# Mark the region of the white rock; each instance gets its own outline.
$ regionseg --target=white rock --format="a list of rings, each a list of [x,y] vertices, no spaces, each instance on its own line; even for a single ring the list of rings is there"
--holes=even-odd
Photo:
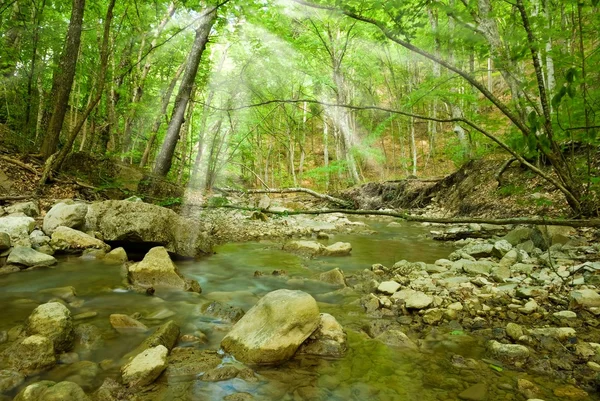
[[[158,345],[158,346],[145,350],[133,358],[134,359],[122,368],[122,377],[125,384],[131,387],[142,387],[150,384],[167,368],[167,361],[168,349],[162,345]]]
[[[385,281],[381,283],[380,283],[377,289],[378,291],[383,293],[386,294],[391,295],[395,293],[400,289],[401,285],[395,281]]]
[[[88,207],[86,204],[78,203],[70,203],[60,202],[53,206],[48,212],[44,218],[43,227],[43,231],[50,236],[58,226],[63,226],[77,229],[84,227]]]

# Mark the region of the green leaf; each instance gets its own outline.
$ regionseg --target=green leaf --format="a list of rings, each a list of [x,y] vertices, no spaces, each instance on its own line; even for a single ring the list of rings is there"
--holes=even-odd
[[[591,2],[592,6],[596,7],[598,4],[600,0],[592,0]]]
[[[567,88],[567,93],[572,100],[575,97],[576,91],[575,85],[567,85],[566,90]]]
[[[502,372],[503,370],[504,369],[500,367],[492,364],[490,364],[489,367],[494,370],[498,372]]]
[[[535,111],[531,111],[528,116],[528,122],[530,129],[534,132],[536,132],[539,128],[539,120],[536,112]]]
[[[567,89],[564,85],[554,96],[551,102],[554,109],[555,107],[555,109],[559,107],[563,97],[564,97],[567,92]]]
[[[577,76],[577,70],[573,67],[566,71],[566,79],[568,83],[573,83],[575,80]]]

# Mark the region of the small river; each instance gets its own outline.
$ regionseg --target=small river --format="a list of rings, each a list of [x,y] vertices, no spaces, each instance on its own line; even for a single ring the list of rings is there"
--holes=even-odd
[[[262,368],[257,370],[260,379],[256,382],[246,382],[240,379],[211,383],[196,380],[189,395],[189,400],[217,400],[236,392],[248,392],[259,400],[456,400],[459,393],[475,383],[484,381],[489,389],[488,400],[519,400],[523,398],[510,388],[515,386],[517,373],[506,369],[500,372],[490,368],[485,371],[458,369],[450,364],[454,354],[477,358],[482,356],[483,349],[466,336],[437,335],[434,329],[427,340],[429,352],[413,352],[388,347],[361,332],[368,319],[355,297],[336,292],[337,288],[314,280],[322,272],[338,267],[347,275],[369,268],[374,262],[389,266],[402,259],[431,263],[448,255],[454,249],[449,245],[427,239],[429,228],[408,223],[388,228],[390,220],[373,218],[359,219],[378,233],[376,235],[338,234],[328,242],[349,241],[354,248],[350,257],[305,259],[281,250],[282,244],[270,241],[224,245],[216,248],[216,254],[198,261],[177,262],[184,276],[198,280],[203,288],[202,294],[175,292],[161,293],[161,298],[126,291],[123,268],[74,257],[62,259],[57,267],[0,277],[0,303],[4,312],[0,315],[0,331],[22,324],[37,305],[52,298],[42,290],[55,287],[74,286],[78,299],[70,308],[74,315],[86,312],[96,312],[97,316],[80,321],[100,327],[106,345],[96,352],[79,352],[80,359],[102,364],[103,370],[94,364],[79,364],[77,370],[62,364],[38,377],[29,378],[26,384],[42,379],[76,381],[87,391],[95,390],[107,376],[118,378],[122,358],[142,341],[145,335],[122,335],[116,333],[109,324],[109,314],[140,314],[140,321],[153,329],[170,318],[180,325],[182,334],[192,334],[200,330],[208,336],[209,343],[198,347],[218,349],[221,340],[230,328],[228,324],[202,314],[201,305],[214,300],[249,309],[266,293],[281,288],[304,290],[314,296],[322,312],[331,313],[348,331],[349,350],[343,359],[333,360],[307,358],[295,359],[278,368]],[[532,377],[519,373],[518,377],[526,377],[542,387],[546,386],[545,379]],[[278,269],[287,271],[287,276],[272,276],[271,272]],[[263,272],[264,276],[254,277],[255,270]]]

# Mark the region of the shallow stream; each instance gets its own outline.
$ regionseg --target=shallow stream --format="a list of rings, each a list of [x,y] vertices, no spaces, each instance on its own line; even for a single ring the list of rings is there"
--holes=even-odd
[[[520,400],[524,398],[516,393],[516,378],[527,378],[543,388],[553,388],[557,383],[546,383],[544,377],[534,377],[504,369],[501,373],[491,368],[482,370],[460,369],[450,363],[454,354],[481,359],[484,350],[466,336],[430,335],[427,348],[431,352],[413,352],[390,348],[359,331],[368,319],[354,297],[335,293],[336,288],[313,279],[320,273],[339,266],[347,276],[378,263],[389,266],[399,260],[431,262],[447,256],[452,250],[451,246],[427,239],[427,227],[407,223],[400,226],[388,227],[389,219],[361,219],[378,233],[374,235],[338,234],[328,242],[345,241],[352,243],[353,251],[350,257],[305,259],[280,250],[282,244],[267,242],[230,244],[219,247],[215,255],[198,261],[178,262],[179,268],[184,275],[199,281],[203,289],[203,294],[176,292],[164,293],[153,297],[126,291],[122,268],[74,257],[62,260],[56,268],[9,275],[0,278],[0,303],[4,312],[0,315],[0,332],[21,324],[39,303],[48,301],[53,296],[41,292],[47,288],[73,286],[77,292],[77,299],[70,306],[73,315],[97,311],[97,316],[78,321],[97,325],[101,330],[106,344],[101,350],[89,353],[79,352],[80,359],[102,364],[104,370],[94,364],[60,365],[39,377],[30,378],[27,383],[43,379],[76,381],[87,391],[95,390],[107,376],[117,378],[122,357],[135,348],[146,335],[118,335],[110,326],[108,316],[113,313],[140,314],[140,320],[151,329],[171,319],[180,325],[182,334],[193,334],[199,330],[208,335],[209,343],[198,347],[217,349],[222,338],[230,328],[229,324],[203,315],[200,309],[203,304],[215,300],[248,309],[267,292],[280,288],[299,289],[310,293],[318,300],[321,311],[332,314],[348,331],[349,351],[341,361],[307,358],[295,359],[281,367],[258,369],[259,381],[251,382],[235,379],[213,383],[194,381],[186,400],[219,400],[232,393],[247,392],[260,400],[457,400],[459,393],[476,383],[484,382],[489,390],[486,400]],[[271,272],[278,269],[285,270],[288,276],[272,276]],[[263,272],[264,276],[254,277],[255,270]]]

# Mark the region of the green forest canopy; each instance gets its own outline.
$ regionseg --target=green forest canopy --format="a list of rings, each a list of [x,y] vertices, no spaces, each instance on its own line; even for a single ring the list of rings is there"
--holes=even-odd
[[[598,1],[517,0],[371,1],[331,0],[178,1],[94,0],[5,0],[0,7],[0,74],[0,135],[20,151],[39,154],[47,160],[48,174],[58,170],[70,151],[117,157],[178,182],[209,189],[218,182],[241,186],[309,186],[334,190],[367,180],[439,175],[449,172],[455,165],[490,152],[501,152],[518,160],[560,190],[576,215],[594,215],[600,177],[596,160],[600,79],[599,24]],[[551,171],[539,167],[542,162],[552,167]]]

